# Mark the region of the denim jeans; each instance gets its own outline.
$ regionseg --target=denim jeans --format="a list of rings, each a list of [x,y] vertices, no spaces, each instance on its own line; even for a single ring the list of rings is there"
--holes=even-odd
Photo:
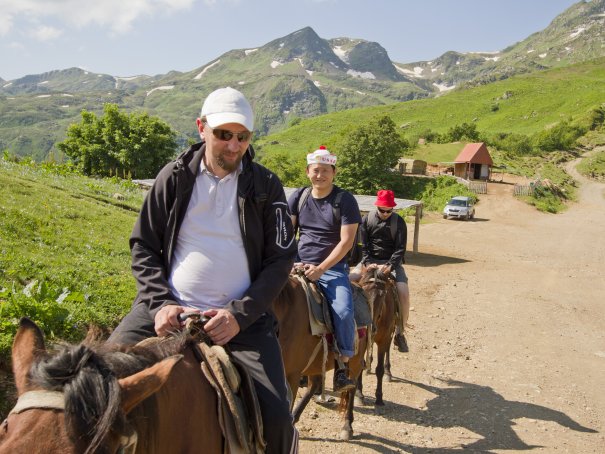
[[[355,328],[352,293],[348,273],[348,266],[344,263],[338,263],[324,273],[319,279],[317,283],[323,292],[330,305],[337,345],[340,353],[344,356],[352,357],[354,353]]]

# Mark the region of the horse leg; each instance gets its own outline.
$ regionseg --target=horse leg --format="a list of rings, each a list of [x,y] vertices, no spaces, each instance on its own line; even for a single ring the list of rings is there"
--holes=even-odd
[[[322,376],[314,376],[310,378],[310,384],[301,398],[295,406],[292,414],[294,419],[294,423],[297,423],[302,413],[306,407],[311,398],[318,389],[320,389],[322,381]]]
[[[384,375],[384,362],[385,352],[383,348],[379,347],[378,350],[378,360],[376,366],[376,402],[373,404],[376,406],[384,406],[384,402],[382,399],[382,378]],[[378,412],[378,409],[375,410]]]
[[[361,372],[357,380],[357,385],[355,391],[354,404],[359,406],[363,406],[365,403],[365,397],[363,393],[363,384],[362,379],[363,375]]]
[[[391,364],[390,359],[391,341],[390,339],[388,344],[389,346],[386,351],[385,366],[385,371],[386,379],[388,382],[392,382]]]
[[[340,402],[341,409],[344,409],[344,424],[341,430],[339,438],[344,441],[349,441],[353,436],[353,431],[352,426],[354,419],[353,415],[354,401],[355,389],[354,389],[341,394],[341,404]]]

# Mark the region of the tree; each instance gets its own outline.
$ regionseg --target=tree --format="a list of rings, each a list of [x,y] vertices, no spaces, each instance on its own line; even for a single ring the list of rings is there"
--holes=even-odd
[[[466,140],[470,142],[476,142],[480,140],[480,136],[474,123],[462,123],[462,124],[451,127],[448,131],[445,136],[448,142],[455,142],[459,141]]]
[[[289,187],[300,187],[309,185],[309,181],[306,175],[306,155],[292,156],[284,151],[279,151],[272,153],[263,155],[260,162],[276,174],[284,186]]]
[[[389,186],[392,179],[393,171],[399,159],[410,146],[406,139],[400,136],[392,119],[386,115],[372,120],[366,124],[354,129],[345,131],[336,145],[338,160],[337,184],[342,187],[357,194],[374,194],[378,190]]]
[[[71,124],[68,128],[66,140],[57,144],[58,149],[73,160],[76,167],[86,175],[109,176],[114,175],[129,176],[135,178],[153,178],[169,159],[173,157],[177,149],[176,134],[169,126],[157,117],[152,117],[145,113],[135,113],[127,114],[120,112],[117,104],[105,104],[103,117],[99,118],[93,113],[86,110],[82,111],[82,121],[78,124]]]

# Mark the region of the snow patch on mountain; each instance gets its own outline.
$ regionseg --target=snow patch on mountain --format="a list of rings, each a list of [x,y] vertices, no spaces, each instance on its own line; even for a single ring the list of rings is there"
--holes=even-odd
[[[170,90],[174,88],[174,85],[167,85],[169,86],[164,86],[156,87],[152,89],[147,92],[146,96],[148,96],[155,91],[160,90]]]
[[[336,46],[332,48],[332,50],[336,56],[337,55],[343,62],[348,63],[348,52],[342,49],[342,46]]]
[[[356,77],[364,79],[376,79],[376,78],[373,73],[369,72],[361,72],[350,69],[347,72],[347,74],[353,77]]]
[[[205,72],[214,66],[220,63],[220,59],[207,66],[198,74],[194,77],[194,80],[199,80],[203,76]]]

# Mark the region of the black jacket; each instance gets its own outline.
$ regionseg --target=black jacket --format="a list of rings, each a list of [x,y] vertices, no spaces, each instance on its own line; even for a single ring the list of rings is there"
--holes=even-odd
[[[395,238],[392,237],[390,226],[391,219],[382,220],[374,210],[363,217],[360,227],[360,231],[362,246],[362,263],[365,265],[372,263],[384,264],[389,263],[393,269],[405,262],[404,257],[406,249],[407,237],[407,227],[404,219],[394,212],[392,213],[391,217],[395,216],[397,220],[397,226]],[[368,224],[368,216],[376,216],[373,228]]]
[[[243,169],[238,178],[238,208],[241,232],[248,261],[251,283],[241,300],[233,300],[225,307],[236,317],[241,330],[245,329],[270,308],[272,301],[276,298],[286,282],[296,254],[296,245],[283,187],[276,175],[253,161],[254,151],[250,145],[242,160]],[[146,304],[153,319],[159,309],[166,305],[177,304],[168,284],[175,245],[205,150],[205,142],[200,142],[184,152],[160,171],[144,202],[130,239],[133,274],[137,282],[138,292],[134,304]],[[265,192],[266,200],[262,200],[255,192],[254,177],[256,172]]]

